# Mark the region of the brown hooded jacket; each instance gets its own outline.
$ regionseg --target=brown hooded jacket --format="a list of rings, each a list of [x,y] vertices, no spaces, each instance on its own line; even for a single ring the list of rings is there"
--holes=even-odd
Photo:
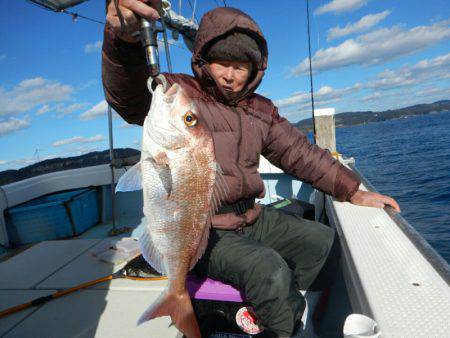
[[[250,17],[239,10],[227,7],[214,9],[203,16],[196,38],[192,60],[192,67],[195,77],[184,74],[164,74],[170,84],[177,83],[181,85],[195,102],[203,120],[212,131],[216,158],[224,173],[230,192],[224,204],[230,204],[245,198],[260,197],[264,196],[264,184],[258,172],[259,156],[263,155],[271,162],[286,172],[343,201],[348,200],[358,189],[360,182],[356,175],[331,157],[329,153],[310,143],[305,136],[294,127],[284,118],[280,117],[272,101],[254,92],[262,80],[267,64],[268,51],[266,41],[258,26]],[[102,61],[103,84],[107,101],[127,122],[142,125],[150,105],[151,97],[146,86],[148,75],[143,49],[137,44],[128,44],[118,39],[110,29],[105,28]],[[247,85],[242,91],[230,98],[218,84],[209,71],[208,65],[202,57],[212,43],[233,31],[238,31],[248,34],[256,40],[262,53],[261,61]],[[260,210],[257,204],[242,216],[231,214],[213,216],[212,224],[218,226],[232,226],[244,222],[251,223],[258,217]]]

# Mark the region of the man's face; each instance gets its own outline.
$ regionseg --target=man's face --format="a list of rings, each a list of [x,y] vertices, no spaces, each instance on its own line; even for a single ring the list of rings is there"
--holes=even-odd
[[[216,78],[219,83],[225,90],[233,92],[238,92],[242,90],[245,86],[250,75],[251,67],[251,62],[231,61],[212,61],[209,65],[211,73]]]

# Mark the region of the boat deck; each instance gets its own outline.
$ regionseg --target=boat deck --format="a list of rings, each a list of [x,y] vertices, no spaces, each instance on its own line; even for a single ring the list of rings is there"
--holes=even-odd
[[[144,324],[138,327],[136,321],[146,308],[155,300],[166,285],[166,281],[135,281],[123,279],[117,279],[97,285],[52,301],[44,305],[28,309],[0,320],[0,336],[9,337],[113,337],[174,337],[181,336],[174,326],[170,326],[170,320],[167,316],[153,320],[151,326]],[[109,275],[123,267],[123,265],[116,266],[100,261],[91,254],[96,248],[108,239],[81,239],[43,242],[16,256],[0,264],[0,273],[3,277],[0,282],[0,310],[4,309],[45,295]]]
[[[5,337],[125,337],[183,337],[170,322],[170,317],[159,318],[138,327],[136,321],[147,307],[154,301],[165,287],[167,281],[136,281],[124,279],[115,279],[71,294],[52,301],[46,304],[30,308],[0,320],[0,336]],[[42,242],[0,264],[0,275],[4,276],[0,282],[0,311],[15,305],[109,275],[121,269],[125,264],[115,265],[103,262],[93,256],[93,252],[107,241],[118,240],[123,236],[105,238],[112,227],[111,223],[105,223],[94,227],[75,239]],[[339,337],[345,317],[351,312],[350,303],[346,295],[344,279],[340,275],[331,294],[326,312],[318,330],[320,338]],[[141,222],[140,218],[123,218],[118,220],[117,227],[135,226]]]

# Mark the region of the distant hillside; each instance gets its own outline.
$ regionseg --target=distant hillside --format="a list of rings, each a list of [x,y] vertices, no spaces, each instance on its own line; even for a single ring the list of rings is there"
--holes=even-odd
[[[450,111],[450,100],[443,100],[428,104],[420,104],[398,109],[379,112],[368,111],[358,112],[346,112],[335,115],[335,121],[336,127],[341,127],[357,125],[403,118],[410,116],[421,115],[444,111]],[[307,132],[312,130],[312,118],[302,120],[294,124],[297,128],[303,132]]]
[[[110,163],[109,156],[109,150],[98,152],[93,152],[79,156],[64,158],[55,158],[39,162],[17,170],[8,170],[0,172],[0,186],[36,176],[52,172],[73,169]],[[114,149],[114,155],[115,159],[122,159],[139,155],[140,151],[130,148],[126,148],[122,149]]]

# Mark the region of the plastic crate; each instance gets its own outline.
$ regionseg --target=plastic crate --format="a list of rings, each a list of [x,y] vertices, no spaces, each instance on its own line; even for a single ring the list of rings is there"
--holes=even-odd
[[[5,214],[7,222],[7,230],[9,240],[12,246],[16,246],[34,243],[47,240],[51,240],[79,235],[99,222],[99,215],[97,203],[96,192],[95,188],[85,188],[72,191],[43,196],[20,205],[6,210]]]

